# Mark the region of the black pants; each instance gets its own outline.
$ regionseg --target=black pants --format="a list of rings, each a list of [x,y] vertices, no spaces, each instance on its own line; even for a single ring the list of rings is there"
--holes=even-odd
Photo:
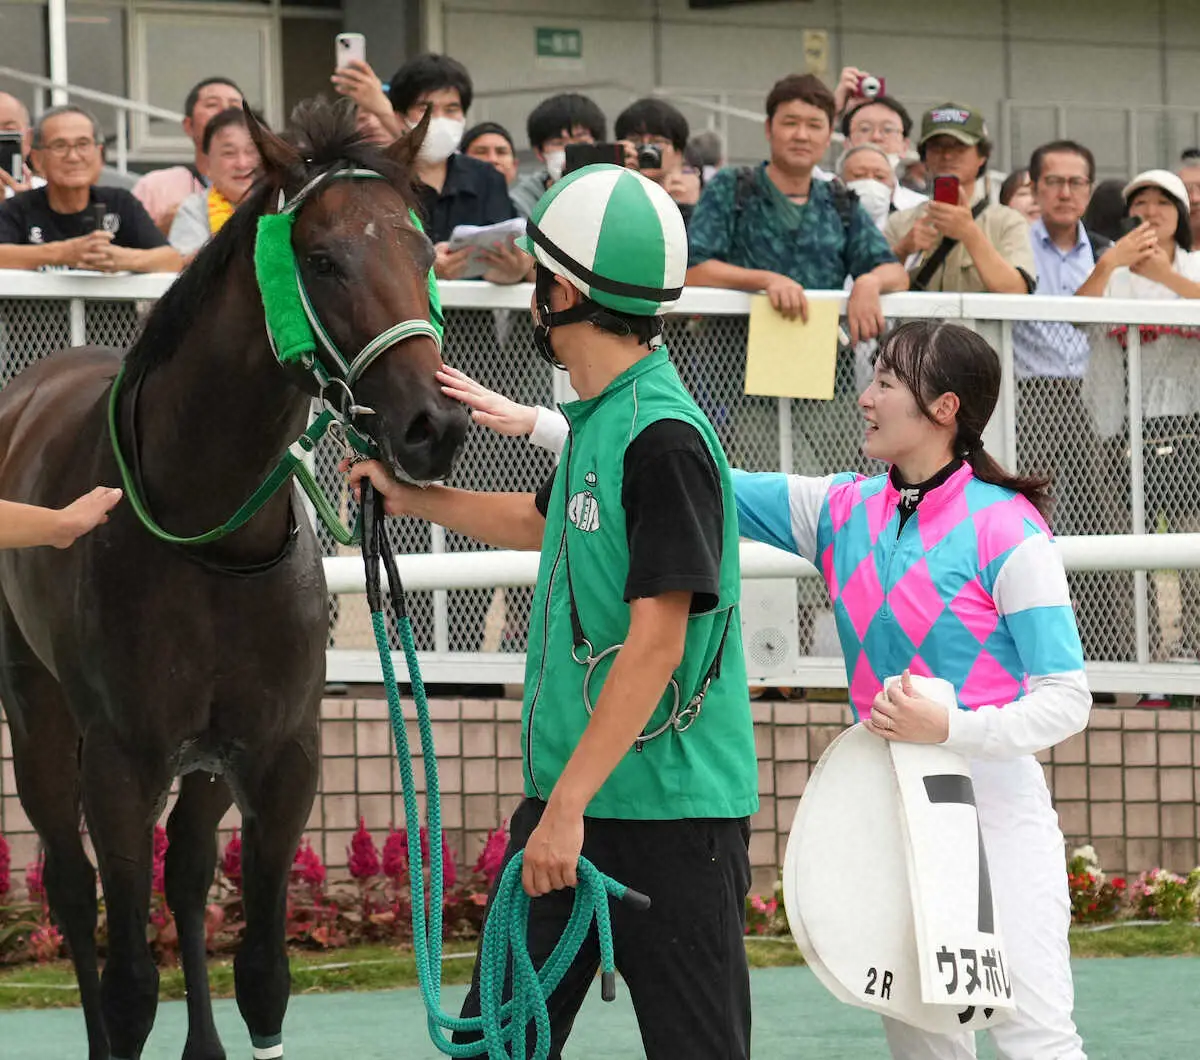
[[[747,1060],[750,1055],[750,989],[743,939],[745,898],[750,887],[749,819],[630,821],[587,818],[583,854],[601,871],[651,898],[652,907],[640,913],[621,903],[611,903],[615,961],[636,1009],[646,1060]],[[599,966],[599,945],[594,929],[570,969],[548,1001],[553,1041],[549,1060],[558,1060]],[[569,916],[575,893],[570,888],[535,899],[530,910],[527,945],[538,968],[556,945]],[[526,798],[512,818],[505,862],[524,846],[541,817],[546,804]],[[463,1017],[479,1016],[478,959],[472,986],[462,1008]],[[455,1042],[478,1040],[456,1034]]]

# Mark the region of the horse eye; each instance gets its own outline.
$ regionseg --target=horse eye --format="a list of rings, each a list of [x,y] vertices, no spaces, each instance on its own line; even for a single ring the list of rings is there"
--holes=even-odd
[[[342,274],[337,262],[329,254],[319,253],[309,254],[308,260],[310,267],[317,276],[324,278],[337,278]]]

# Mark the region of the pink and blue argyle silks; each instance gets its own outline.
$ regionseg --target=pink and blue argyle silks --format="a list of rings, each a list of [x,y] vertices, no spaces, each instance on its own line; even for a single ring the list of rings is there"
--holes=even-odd
[[[941,677],[953,683],[961,708],[971,710],[987,704],[1002,705],[1023,697],[1031,677],[1083,670],[1082,654],[1070,599],[1039,595],[1037,564],[1023,563],[1020,576],[1029,586],[1009,588],[999,603],[994,590],[1005,565],[1029,538],[1051,534],[1030,501],[1009,489],[981,482],[966,464],[925,496],[899,533],[899,494],[887,475],[867,478],[847,473],[820,480],[775,474],[736,474],[735,479],[741,534],[804,555],[815,563],[828,585],[847,672],[851,702],[858,718],[866,718],[884,677],[904,671]]]

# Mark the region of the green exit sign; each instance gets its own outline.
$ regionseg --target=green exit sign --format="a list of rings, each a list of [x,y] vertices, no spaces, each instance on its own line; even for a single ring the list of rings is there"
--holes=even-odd
[[[535,32],[535,49],[537,58],[546,58],[580,59],[582,55],[582,30],[547,27],[536,27]]]

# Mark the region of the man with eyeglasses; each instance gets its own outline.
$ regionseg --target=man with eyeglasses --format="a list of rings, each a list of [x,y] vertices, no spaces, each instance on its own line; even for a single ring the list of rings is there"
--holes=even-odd
[[[882,95],[862,102],[843,113],[841,128],[847,152],[854,148],[870,145],[884,151],[894,173],[911,150],[910,135],[913,122],[904,105],[891,97]],[[898,179],[893,182],[892,205],[895,211],[908,209],[923,204],[926,196],[903,186]]]
[[[1183,182],[1188,193],[1190,208],[1190,223],[1193,239],[1193,246],[1200,247],[1200,148],[1189,148],[1182,153],[1179,167],[1177,173]]]
[[[992,147],[984,116],[970,106],[947,101],[923,114],[918,149],[936,186],[939,178],[945,178],[951,198],[956,184],[959,201],[934,201],[891,214],[883,231],[897,258],[906,263],[911,289],[943,292],[1029,294],[1036,288],[1036,267],[1031,249],[1028,224],[1021,213],[993,202],[986,170]]]
[[[33,130],[32,162],[46,180],[46,186],[18,194],[0,206],[0,268],[21,269],[69,268],[103,272],[177,272],[183,260],[168,244],[143,206],[125,189],[95,186],[103,164],[103,143],[97,121],[80,107],[60,106],[43,113]]]
[[[1018,470],[1052,476],[1056,501],[1050,522],[1056,534],[1095,534],[1103,530],[1100,520],[1113,515],[1102,508],[1112,495],[1099,489],[1103,473],[1099,459],[1100,441],[1082,392],[1090,361],[1088,334],[1064,321],[1018,321],[1013,325],[1013,353],[1017,390],[1017,440]],[[1037,276],[1035,295],[1071,297],[1090,274],[1097,260],[1112,244],[1107,238],[1086,228],[1082,221],[1095,179],[1095,159],[1088,147],[1067,139],[1039,145],[1029,161],[1029,177],[1041,216],[1029,228]],[[1109,657],[1113,636],[1112,607],[1099,614],[1095,602],[1119,598],[1104,589],[1111,576],[1102,574],[1071,574],[1072,598],[1077,601],[1077,618],[1087,657]]]
[[[630,144],[639,158],[638,169],[646,177],[663,187],[679,208],[686,225],[689,221],[702,191],[701,174],[686,164],[684,156],[690,133],[687,119],[677,108],[662,99],[652,97],[637,100],[618,115],[614,127],[615,139]],[[652,164],[655,153],[659,164]]]

